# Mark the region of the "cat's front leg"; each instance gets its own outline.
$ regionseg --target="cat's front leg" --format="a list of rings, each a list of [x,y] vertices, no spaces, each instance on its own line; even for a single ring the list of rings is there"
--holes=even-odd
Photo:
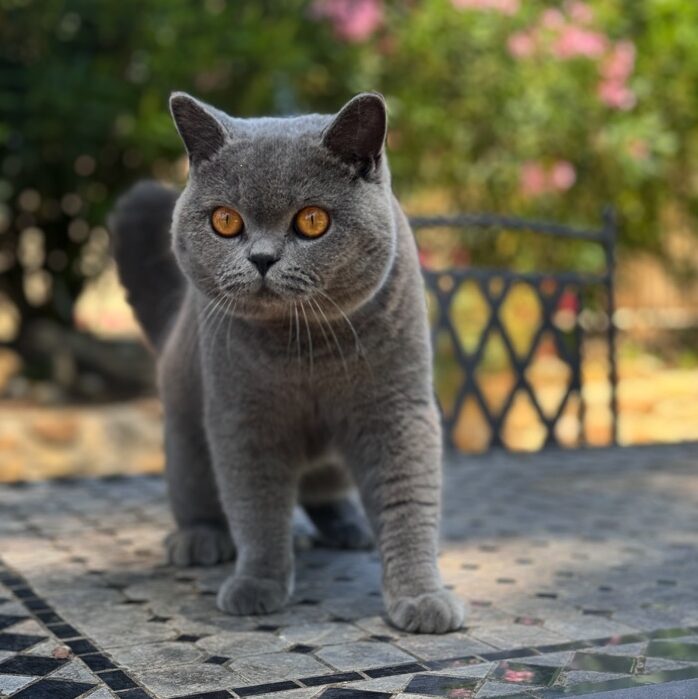
[[[238,615],[271,613],[283,607],[291,595],[293,582],[292,518],[296,487],[296,477],[290,468],[288,459],[275,448],[273,439],[268,432],[262,434],[248,423],[235,425],[228,422],[215,421],[210,430],[209,438],[222,506],[228,520],[237,552],[235,571],[221,586],[217,599],[218,607],[225,612]]]
[[[350,461],[355,472],[364,505],[375,531],[383,567],[383,595],[390,620],[399,628],[418,633],[443,633],[462,627],[465,613],[464,603],[443,587],[437,564],[437,556],[441,485],[441,441],[438,415],[431,401],[392,401],[383,405],[374,405],[369,413],[361,415],[350,451]]]

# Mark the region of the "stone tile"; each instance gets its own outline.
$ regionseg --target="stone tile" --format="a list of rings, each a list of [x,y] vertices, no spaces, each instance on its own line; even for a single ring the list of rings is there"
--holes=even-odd
[[[281,638],[285,639],[289,644],[330,645],[356,641],[368,635],[366,631],[352,624],[335,622],[326,622],[324,623],[306,624],[282,628],[279,633]]]
[[[513,685],[505,683],[493,681],[486,681],[477,692],[476,699],[482,699],[490,697],[498,697],[521,694],[525,690],[531,689],[531,687],[523,687],[519,685]]]
[[[271,653],[241,658],[233,660],[227,664],[230,686],[245,686],[291,679],[295,679],[306,676],[314,676],[332,673],[333,670],[309,655],[297,653]]]
[[[0,696],[8,696],[28,685],[38,678],[34,676],[0,674]]]
[[[110,653],[113,660],[118,664],[130,669],[146,669],[176,666],[202,662],[206,656],[205,652],[192,643],[180,642],[160,642],[162,643],[141,644],[124,647],[111,648]]]
[[[399,647],[419,658],[430,660],[462,656],[470,655],[494,650],[493,647],[461,633],[453,633],[440,636],[426,635],[413,635],[399,639],[394,643]]]
[[[193,664],[177,668],[170,668],[148,671],[133,672],[134,676],[149,690],[160,699],[168,699],[189,694],[202,693],[232,686],[234,682],[229,672],[222,666],[202,664]]]
[[[469,634],[476,639],[496,648],[507,648],[526,647],[564,642],[569,639],[563,634],[557,633],[553,630],[536,626],[526,626],[512,624],[508,625],[483,626],[474,627]]]
[[[256,632],[252,631],[238,632],[231,632],[226,631],[203,638],[195,643],[198,647],[213,655],[220,655],[232,657],[241,657],[249,655],[257,655],[281,651],[288,647],[291,643],[268,632]]]
[[[93,683],[97,681],[95,676],[82,661],[76,658],[67,663],[51,674],[51,679],[64,679],[79,682]]]
[[[349,670],[371,668],[404,663],[414,662],[414,657],[387,643],[377,642],[356,642],[346,644],[327,646],[316,652],[317,657],[339,670]]]

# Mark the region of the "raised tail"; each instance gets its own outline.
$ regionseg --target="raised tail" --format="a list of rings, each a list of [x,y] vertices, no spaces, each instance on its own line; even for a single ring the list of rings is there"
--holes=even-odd
[[[185,280],[177,264],[171,248],[170,229],[175,202],[179,196],[177,192],[154,181],[143,181],[136,184],[119,199],[109,219],[109,226],[114,238],[114,252],[121,281],[127,291],[127,298],[150,344],[156,351],[161,349],[183,298],[186,286]]]

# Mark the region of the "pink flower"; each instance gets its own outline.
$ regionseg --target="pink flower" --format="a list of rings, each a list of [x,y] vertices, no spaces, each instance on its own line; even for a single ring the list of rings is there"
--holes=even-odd
[[[522,165],[520,176],[520,180],[522,192],[527,196],[536,197],[546,192],[548,188],[547,183],[547,175],[545,170],[541,164],[531,161],[527,161]]]
[[[383,23],[383,7],[382,0],[315,0],[311,7],[311,12],[315,17],[329,20],[335,33],[339,38],[351,42],[361,42],[369,38]]]
[[[573,186],[576,180],[576,171],[574,167],[569,161],[560,160],[555,162],[550,173],[550,183],[555,190],[562,191],[567,191]]]
[[[451,0],[452,4],[456,9],[463,10],[490,10],[498,12],[502,14],[511,16],[516,14],[520,7],[520,0]]]
[[[636,102],[636,98],[634,92],[623,83],[615,80],[602,80],[598,88],[598,97],[609,107],[626,111],[635,106]]]
[[[569,190],[576,181],[576,171],[571,162],[564,160],[557,160],[549,169],[539,162],[527,161],[522,165],[520,175],[520,184],[523,195],[530,197],[536,197],[553,192],[563,192]]]
[[[603,63],[601,71],[604,78],[608,80],[614,80],[620,82],[625,82],[632,73],[634,68],[636,52],[634,44],[630,41],[626,40],[622,40],[615,43],[612,50],[607,58]]]
[[[586,3],[579,0],[567,0],[565,3],[565,10],[573,21],[580,24],[589,24],[593,22],[594,16],[593,9]]]
[[[562,59],[566,59],[580,56],[588,58],[597,58],[603,55],[606,51],[608,47],[608,39],[604,34],[572,25],[567,25],[560,33],[553,46],[553,52],[555,56]]]
[[[548,29],[558,29],[565,25],[565,19],[562,13],[558,9],[550,8],[544,11],[541,16],[540,22],[542,26]]]
[[[523,58],[530,57],[536,51],[536,43],[531,34],[524,32],[517,32],[508,37],[507,44],[510,54],[516,58]]]

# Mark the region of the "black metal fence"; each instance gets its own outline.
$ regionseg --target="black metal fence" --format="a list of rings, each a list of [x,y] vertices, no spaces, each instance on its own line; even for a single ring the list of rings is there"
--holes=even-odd
[[[442,409],[447,441],[451,447],[457,447],[455,432],[466,400],[474,398],[489,427],[489,447],[507,446],[503,436],[503,428],[518,393],[526,394],[545,433],[543,446],[562,446],[556,428],[574,395],[579,426],[578,446],[586,444],[585,425],[586,402],[582,389],[584,345],[589,325],[582,321],[587,300],[601,289],[602,304],[595,309],[596,317],[604,317],[594,330],[607,343],[610,426],[610,443],[616,443],[618,418],[617,399],[616,335],[613,321],[616,220],[611,208],[603,212],[601,228],[593,230],[577,229],[566,226],[495,215],[463,215],[411,218],[411,224],[416,234],[425,229],[454,229],[473,228],[485,231],[507,230],[540,234],[597,244],[603,249],[604,268],[599,274],[574,271],[526,272],[468,266],[436,270],[424,269],[426,284],[436,302],[433,311],[432,339],[436,348],[439,335],[445,334],[451,342],[460,377],[453,389],[454,396],[448,409]],[[544,334],[554,346],[558,357],[567,366],[567,380],[557,408],[544,410],[528,371]],[[531,333],[529,347],[524,350],[515,346],[500,311],[512,289],[523,285],[534,293],[540,304],[540,324]],[[512,381],[506,394],[496,408],[486,398],[477,377],[485,356],[485,346],[494,333],[499,335],[513,372]],[[476,341],[466,348],[454,320],[454,299],[466,284],[472,289],[474,284],[487,305],[487,319]],[[559,322],[559,309],[563,298],[574,299],[565,324]],[[571,309],[574,315],[570,324],[568,317]]]

